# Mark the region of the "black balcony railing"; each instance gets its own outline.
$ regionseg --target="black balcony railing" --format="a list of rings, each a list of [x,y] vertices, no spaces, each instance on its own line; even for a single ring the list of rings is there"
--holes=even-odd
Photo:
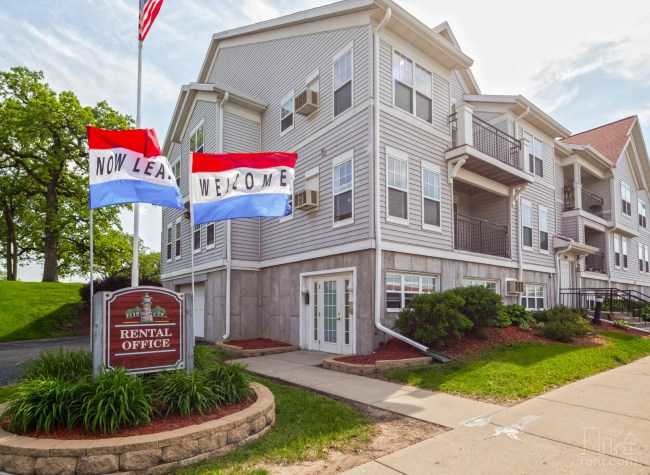
[[[455,249],[463,250],[502,257],[510,257],[510,243],[507,226],[494,224],[477,218],[456,214],[455,219]]]
[[[582,204],[582,209],[602,218],[606,218],[606,213],[604,209],[604,205],[605,201],[604,198],[597,194],[583,188],[581,192]],[[576,209],[575,200],[575,189],[571,186],[565,186],[564,193],[564,210],[566,211]]]
[[[517,169],[521,169],[521,141],[514,138],[492,125],[476,116],[472,116],[474,148],[492,157]]]
[[[585,259],[585,267],[587,271],[591,272],[604,273],[606,272],[605,267],[605,253],[595,253],[597,254],[588,255]]]

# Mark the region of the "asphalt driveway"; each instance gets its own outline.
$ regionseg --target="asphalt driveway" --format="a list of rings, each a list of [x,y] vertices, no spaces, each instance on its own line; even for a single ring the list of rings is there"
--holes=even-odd
[[[38,356],[41,352],[62,349],[74,350],[89,349],[89,336],[71,337],[52,339],[34,340],[0,343],[0,386],[10,384],[15,381],[21,374],[23,365]]]

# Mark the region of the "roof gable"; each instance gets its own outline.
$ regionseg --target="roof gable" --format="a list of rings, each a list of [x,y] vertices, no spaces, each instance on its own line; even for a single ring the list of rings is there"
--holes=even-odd
[[[632,130],[637,121],[637,116],[631,116],[570,136],[562,141],[566,143],[581,145],[590,145],[599,152],[610,160],[615,165],[623,153],[629,141]]]

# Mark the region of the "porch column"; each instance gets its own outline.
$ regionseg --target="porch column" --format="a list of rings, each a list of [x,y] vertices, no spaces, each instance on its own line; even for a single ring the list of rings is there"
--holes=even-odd
[[[573,183],[574,195],[574,205],[575,209],[582,209],[582,194],[581,171],[581,167],[579,163],[573,163],[573,171],[574,179]]]
[[[457,120],[457,139],[459,145],[466,145],[473,146],[473,123],[472,119],[474,110],[472,106],[464,102],[456,106]]]

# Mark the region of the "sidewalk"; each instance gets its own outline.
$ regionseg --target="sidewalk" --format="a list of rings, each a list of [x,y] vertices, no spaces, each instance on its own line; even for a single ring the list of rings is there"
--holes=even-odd
[[[472,473],[491,474],[514,473],[539,474],[650,474],[650,358],[646,358],[563,387],[501,411],[491,417],[477,420],[349,471],[350,475],[373,474],[447,474]]]
[[[425,421],[448,427],[456,427],[469,419],[494,414],[504,407],[442,393],[437,393],[366,377],[346,374],[318,367],[322,360],[333,355],[323,353],[300,351],[235,360],[247,366],[249,370],[255,373],[285,381],[321,392],[337,396]]]

